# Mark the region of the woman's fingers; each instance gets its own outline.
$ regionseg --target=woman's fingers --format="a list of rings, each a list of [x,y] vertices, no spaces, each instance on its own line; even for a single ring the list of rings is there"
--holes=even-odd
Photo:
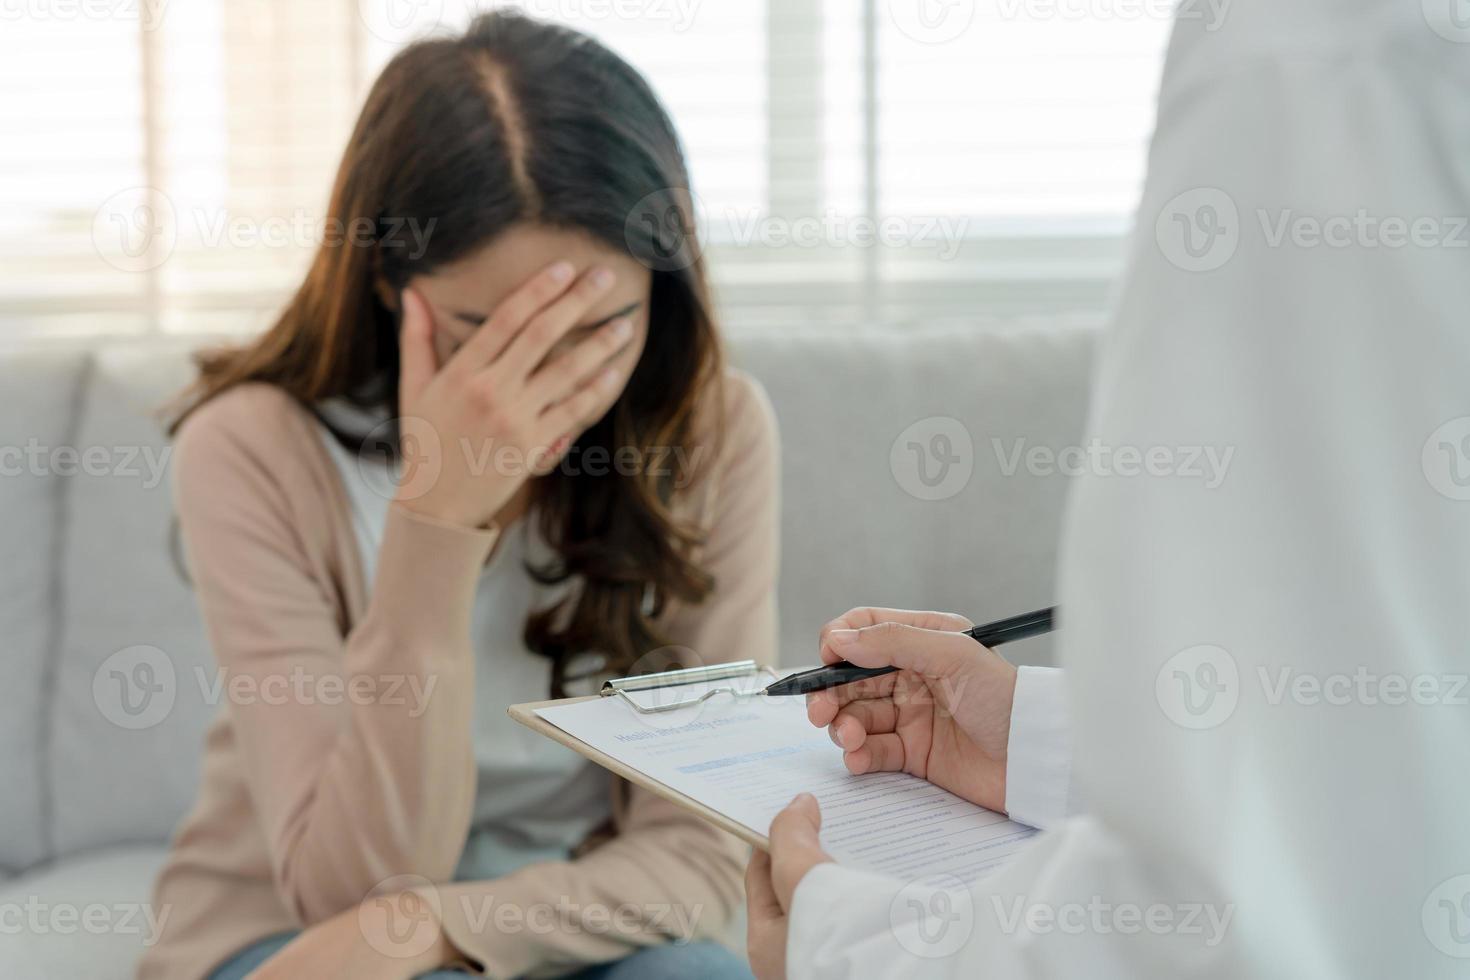
[[[852,751],[845,751],[843,759],[848,771],[856,775],[884,771],[905,771],[906,755],[904,743],[899,735],[891,733],[869,735],[860,747]]]
[[[594,303],[601,299],[613,285],[615,278],[610,270],[598,266],[581,276],[571,287],[533,315],[528,323],[512,337],[495,363],[496,376],[515,384],[522,383],[541,367],[544,360],[568,333],[584,323]]]
[[[598,372],[568,397],[545,410],[539,424],[548,445],[565,434],[580,430],[594,420],[593,415],[609,396],[615,393],[622,379],[619,368],[609,367]]]
[[[433,316],[425,300],[413,289],[403,289],[400,299],[402,314],[400,332],[400,404],[413,404],[430,382],[439,368],[433,342]]]
[[[482,369],[496,360],[513,340],[538,313],[567,292],[576,277],[575,268],[565,261],[556,263],[534,276],[502,302],[453,356],[445,367],[469,373]]]
[[[531,376],[526,395],[539,410],[559,402],[577,390],[626,347],[633,335],[634,327],[630,318],[620,317],[601,328],[593,335],[544,365]]]

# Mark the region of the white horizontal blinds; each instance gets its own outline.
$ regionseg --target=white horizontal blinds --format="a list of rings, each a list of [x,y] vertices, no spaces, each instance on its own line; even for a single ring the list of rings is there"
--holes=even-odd
[[[950,13],[928,20],[894,16],[881,19],[880,141],[884,151],[880,176],[885,209],[896,214],[958,213],[985,220],[1127,218],[1140,192],[1168,21],[1160,16],[1108,16],[1109,8],[1142,10],[1159,5],[1085,3],[1081,0],[988,0],[972,4],[914,0]],[[973,17],[965,24],[966,8],[973,7]]]
[[[0,66],[7,96],[0,105],[0,205],[3,209],[0,251],[9,273],[0,280],[0,331],[254,330],[265,325],[298,279],[316,239],[334,166],[355,111],[353,56],[360,23],[349,5],[269,0],[240,3],[229,0],[121,0],[112,4],[31,4],[16,9],[0,27]]]
[[[0,332],[44,316],[56,330],[95,330],[95,313],[108,312],[108,329],[141,329],[147,322],[145,281],[102,262],[92,244],[93,216],[101,202],[120,191],[145,184],[140,25],[129,17],[32,16],[25,8],[0,10],[0,188]]]
[[[294,0],[191,0],[171,5],[159,31],[158,112],[162,120],[158,178],[177,221],[177,239],[172,256],[158,270],[161,294],[160,324],[165,330],[258,329],[268,324],[302,276],[314,248],[328,232],[325,210],[338,161],[358,109],[356,70],[358,20],[350,6],[339,3],[301,3]]]
[[[878,21],[877,133],[880,157],[876,175],[880,217],[893,224],[902,247],[883,249],[877,268],[880,315],[918,317],[987,310],[1102,309],[1122,269],[1122,246],[1142,185],[1169,22],[1160,4],[1134,5],[1058,0],[892,0]]]
[[[830,316],[832,292],[857,298],[866,260],[859,250],[845,246],[832,231],[859,212],[863,185],[860,162],[861,134],[861,78],[855,58],[858,23],[852,15],[861,6],[850,0],[783,0],[767,4],[764,114],[766,130],[765,192],[724,216],[723,226],[714,222],[707,247],[720,300],[747,323],[768,312],[788,318],[791,307],[818,308]]]
[[[888,318],[1016,307],[1098,306],[1119,269],[1120,237],[1137,196],[1168,24],[1156,4],[1092,4],[1069,0],[531,0],[492,4],[462,0],[117,0],[113,3],[0,5],[0,291],[0,331],[258,330],[279,310],[324,232],[324,210],[336,166],[367,87],[392,52],[424,33],[461,29],[478,10],[513,5],[602,39],[644,72],[672,112],[688,151],[718,295],[737,318]]]

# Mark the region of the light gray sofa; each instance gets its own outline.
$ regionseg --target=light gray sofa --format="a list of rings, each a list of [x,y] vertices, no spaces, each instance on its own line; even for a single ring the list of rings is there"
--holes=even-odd
[[[194,671],[211,661],[193,601],[171,560],[167,444],[151,412],[189,377],[187,354],[197,338],[30,344],[0,350],[0,656],[7,687],[0,736],[0,977],[16,980],[104,980],[127,977],[159,911],[145,907],[170,834],[195,792],[202,734],[213,711]],[[782,660],[810,662],[818,625],[853,604],[881,604],[960,610],[976,620],[1030,610],[1052,601],[1054,559],[1067,476],[1024,462],[1026,448],[1059,450],[1080,440],[1096,328],[1085,322],[1050,321],[948,328],[737,330],[733,357],[763,382],[777,408],[783,440]],[[163,693],[143,711],[121,699],[124,679],[144,680]],[[1039,638],[1008,651],[1017,660],[1047,663],[1051,642]],[[137,675],[138,647],[152,648],[153,677]]]

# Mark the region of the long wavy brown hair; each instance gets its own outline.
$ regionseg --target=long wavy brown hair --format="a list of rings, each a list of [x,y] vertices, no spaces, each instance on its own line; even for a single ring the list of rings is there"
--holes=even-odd
[[[170,431],[206,401],[244,382],[265,382],[283,389],[310,410],[331,397],[397,414],[399,295],[409,280],[470,254],[516,224],[531,223],[586,232],[653,269],[647,345],[625,391],[607,415],[578,439],[578,450],[636,448],[641,458],[700,460],[693,440],[720,441],[722,354],[698,247],[683,151],[668,115],[640,74],[602,45],[574,31],[508,12],[479,16],[462,36],[421,41],[399,52],[374,84],[350,139],[335,181],[327,218],[328,228],[373,230],[321,245],[301,286],[272,328],[248,345],[200,354],[198,380],[182,399]],[[531,613],[523,631],[528,648],[553,660],[552,695],[562,695],[571,658],[584,651],[603,654],[607,671],[624,672],[664,642],[654,624],[669,600],[698,603],[715,585],[691,557],[703,530],[675,516],[675,497],[699,478],[670,466],[639,466],[590,477],[562,467],[534,482],[534,512],[555,559],[527,570],[545,584],[578,581],[561,604]],[[402,228],[432,229],[425,242],[407,240]],[[351,449],[367,451],[360,436],[334,432]]]

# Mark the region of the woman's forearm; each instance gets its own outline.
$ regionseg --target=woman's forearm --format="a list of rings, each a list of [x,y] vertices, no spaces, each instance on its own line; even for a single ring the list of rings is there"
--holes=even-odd
[[[633,788],[626,822],[618,836],[577,859],[532,865],[497,880],[452,883],[422,890],[435,908],[451,945],[466,959],[481,965],[490,976],[521,976],[543,967],[572,967],[619,959],[638,949],[668,942],[724,938],[743,900],[742,873],[749,849],[744,843],[650,793]]]
[[[259,691],[258,697],[229,696],[230,736],[238,745],[277,887],[293,915],[309,925],[355,905],[394,875],[417,874],[434,881],[451,875],[466,835],[475,785],[471,737],[473,686],[468,624],[475,582],[495,533],[447,527],[392,508],[384,534],[376,585],[365,614],[344,640],[341,597],[328,593],[327,578],[305,553],[300,517],[267,458],[233,426],[184,429],[176,456],[179,514],[201,607],[227,691]]]

